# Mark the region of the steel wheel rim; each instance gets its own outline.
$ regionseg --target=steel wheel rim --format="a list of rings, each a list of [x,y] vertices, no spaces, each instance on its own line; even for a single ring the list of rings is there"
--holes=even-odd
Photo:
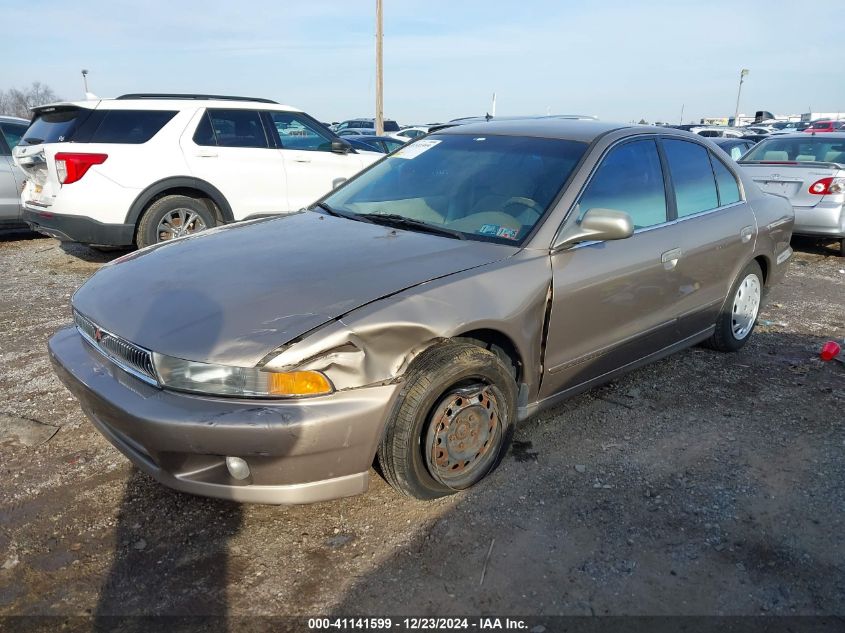
[[[158,225],[156,230],[159,241],[165,241],[193,234],[207,229],[207,226],[202,217],[195,211],[185,208],[178,208],[168,212],[163,216]]]
[[[735,339],[742,340],[748,336],[756,320],[760,305],[761,293],[761,285],[758,276],[752,273],[746,276],[740,283],[734,296],[731,317],[731,330]]]
[[[433,478],[446,487],[457,490],[469,487],[484,477],[489,471],[495,462],[502,435],[502,426],[499,399],[490,385],[474,385],[468,387],[452,389],[441,398],[430,417],[425,440],[426,465]]]

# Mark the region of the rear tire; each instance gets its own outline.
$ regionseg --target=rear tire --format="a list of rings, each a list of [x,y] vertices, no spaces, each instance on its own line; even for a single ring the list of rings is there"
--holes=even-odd
[[[448,495],[473,486],[495,469],[509,447],[516,412],[517,388],[509,370],[496,354],[470,343],[449,341],[426,350],[414,362],[409,370],[378,450],[378,460],[384,477],[392,487],[407,496],[426,500]]]
[[[752,261],[743,270],[734,284],[717,318],[715,330],[712,336],[703,344],[712,349],[725,352],[734,352],[739,350],[747,343],[753,332],[763,295],[763,277],[761,268],[756,261]]]
[[[136,240],[137,246],[141,248],[164,241],[200,232],[216,225],[215,217],[209,205],[205,200],[182,195],[169,195],[161,198],[152,203],[145,211],[140,220],[137,231]]]
[[[843,238],[839,240],[839,251],[838,255],[841,257],[845,257],[845,238]]]

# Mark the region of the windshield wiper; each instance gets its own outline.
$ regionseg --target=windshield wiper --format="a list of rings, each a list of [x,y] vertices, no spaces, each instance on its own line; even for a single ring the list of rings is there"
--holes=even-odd
[[[331,206],[324,202],[319,202],[316,206],[333,216],[367,223],[374,223],[369,219],[360,214],[339,210]]]
[[[422,221],[409,218],[396,214],[385,214],[369,213],[360,215],[368,218],[373,223],[386,225],[397,228],[408,228],[461,240],[465,240],[466,236],[462,232],[431,224]]]

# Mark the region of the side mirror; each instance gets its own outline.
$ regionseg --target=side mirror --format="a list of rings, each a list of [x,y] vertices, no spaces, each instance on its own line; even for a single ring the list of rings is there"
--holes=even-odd
[[[553,250],[557,251],[572,244],[585,241],[600,241],[624,239],[632,236],[634,228],[633,222],[629,214],[618,210],[594,208],[587,211],[581,220],[562,230],[557,236],[553,245]]]
[[[353,150],[352,146],[349,142],[344,140],[340,138],[332,139],[331,146],[331,152],[341,154],[346,154]]]

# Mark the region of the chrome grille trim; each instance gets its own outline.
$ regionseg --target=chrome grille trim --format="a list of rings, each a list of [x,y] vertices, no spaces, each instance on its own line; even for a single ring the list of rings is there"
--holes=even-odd
[[[78,331],[93,347],[125,371],[150,384],[159,386],[154,369],[151,352],[101,328],[78,312],[74,311],[74,320]]]

